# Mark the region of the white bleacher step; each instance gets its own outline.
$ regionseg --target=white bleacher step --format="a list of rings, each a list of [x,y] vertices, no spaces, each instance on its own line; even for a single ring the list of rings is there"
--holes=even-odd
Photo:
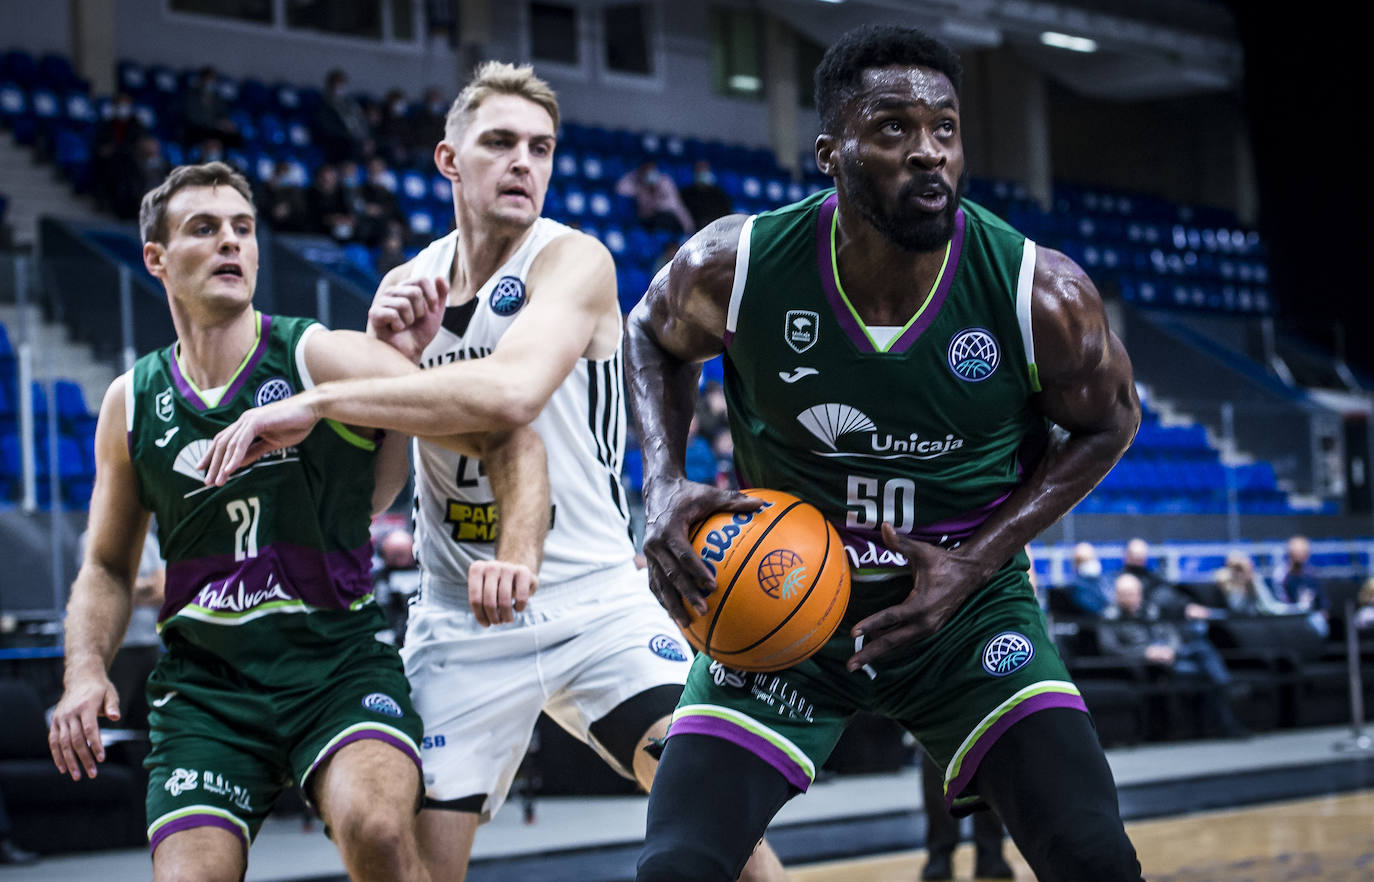
[[[78,220],[90,220],[102,217],[87,198],[73,194],[69,182],[57,176],[52,165],[36,163],[29,147],[16,144],[11,134],[0,135],[0,190],[9,200],[5,221],[12,231],[14,243],[20,247],[31,247],[36,241],[39,216],[53,216]]]
[[[106,390],[118,373],[113,366],[95,357],[89,345],[70,341],[65,327],[56,323],[44,321],[39,307],[31,303],[27,308],[28,326],[33,346],[33,364],[34,378],[41,381],[51,378],[68,379],[81,386],[88,410],[92,413],[97,412]],[[19,307],[14,304],[0,304],[0,322],[5,325],[13,345],[17,348],[20,344],[19,333]]]

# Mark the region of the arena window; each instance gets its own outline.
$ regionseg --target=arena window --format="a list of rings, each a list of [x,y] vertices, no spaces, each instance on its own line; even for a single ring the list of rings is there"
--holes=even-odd
[[[565,4],[545,3],[529,3],[529,26],[528,31],[530,56],[533,60],[551,62],[575,67],[581,65],[577,8]]]
[[[654,60],[651,48],[649,28],[652,14],[647,3],[623,3],[608,6],[602,9],[604,41],[604,61],[608,72],[649,75],[654,74]]]
[[[712,48],[713,88],[722,94],[745,97],[761,97],[763,93],[759,48],[762,40],[762,28],[758,11],[713,7],[710,15]]]
[[[170,0],[169,7],[172,11],[225,18],[254,23],[272,24],[274,20],[273,0]]]

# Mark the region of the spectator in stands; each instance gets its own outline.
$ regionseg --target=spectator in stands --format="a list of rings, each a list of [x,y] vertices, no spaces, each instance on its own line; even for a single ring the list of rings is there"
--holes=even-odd
[[[694,164],[692,184],[682,189],[680,194],[682,202],[687,209],[697,229],[701,229],[711,222],[733,212],[731,197],[717,184],[715,176],[707,160],[701,159]]]
[[[357,212],[359,220],[358,230],[355,238],[371,246],[379,246],[386,233],[388,222],[399,221],[402,217],[395,194],[396,180],[382,156],[375,156],[368,160],[366,179],[359,185]]]
[[[374,130],[377,153],[389,164],[396,167],[406,167],[417,163],[424,157],[414,154],[413,122],[409,112],[409,103],[401,90],[393,89],[387,92],[377,110],[377,120]]]
[[[343,187],[338,170],[327,164],[321,166],[316,173],[314,182],[307,194],[307,202],[313,231],[330,236],[340,242],[347,242],[353,239],[357,225],[350,196]]]
[[[327,74],[322,99],[315,111],[311,124],[313,141],[321,150],[326,162],[335,163],[348,159],[362,160],[372,152],[372,134],[364,111],[359,102],[345,92],[348,80],[347,76],[341,69],[334,69]]]
[[[1122,572],[1136,576],[1142,583],[1145,602],[1157,608],[1164,619],[1185,620],[1192,622],[1202,622],[1216,615],[1207,607],[1194,601],[1149,567],[1150,547],[1146,540],[1137,537],[1128,541],[1124,554]],[[1204,623],[1198,633],[1206,633]]]
[[[13,841],[11,825],[2,794],[0,794],[0,865],[24,865],[31,864],[37,861],[37,855],[21,848]]]
[[[409,259],[405,249],[406,230],[404,226],[400,221],[392,220],[387,225],[376,259],[376,270],[379,275],[384,275],[393,268],[404,263]]]
[[[1112,600],[1110,588],[1103,578],[1102,566],[1095,549],[1090,543],[1082,542],[1074,547],[1073,556],[1074,574],[1069,593],[1070,600],[1076,609],[1086,614],[1099,615],[1109,606]]]
[[[135,165],[134,176],[136,181],[145,191],[156,187],[163,182],[172,169],[163,152],[162,144],[153,134],[144,134],[137,142],[135,150]]]
[[[1309,621],[1317,631],[1325,637],[1329,634],[1330,601],[1322,581],[1309,568],[1311,549],[1309,540],[1303,535],[1293,535],[1287,542],[1286,561],[1276,574],[1274,582],[1277,599],[1294,609],[1309,614]]]
[[[236,123],[230,118],[228,109],[217,91],[217,73],[211,65],[200,69],[188,89],[183,93],[178,109],[180,124],[180,140],[186,144],[198,144],[210,139],[217,139],[222,145],[239,146],[242,142],[242,136]]]
[[[431,86],[425,90],[420,102],[413,111],[410,128],[411,138],[409,145],[412,154],[417,157],[426,157],[433,149],[434,145],[444,137],[446,116],[449,108],[449,102],[445,99],[443,91],[437,87]]]
[[[1185,634],[1175,623],[1162,619],[1157,608],[1144,602],[1144,592],[1141,580],[1132,574],[1122,572],[1114,581],[1114,602],[1104,610],[1098,634],[1099,651],[1106,657],[1142,661],[1168,672],[1171,677],[1196,680],[1208,687],[1203,696],[1204,725],[1228,737],[1237,737],[1248,733],[1232,713],[1227,689],[1232,679],[1224,660],[1204,636]]]
[[[99,206],[124,219],[136,218],[141,195],[145,190],[136,179],[137,143],[147,132],[135,113],[132,97],[127,92],[119,92],[115,96],[93,134],[93,194]]]
[[[1228,609],[1231,613],[1241,615],[1260,615],[1281,614],[1289,611],[1287,607],[1276,599],[1262,576],[1255,572],[1253,561],[1242,551],[1234,550],[1227,555],[1225,566],[1216,574],[1216,581],[1224,591]]]
[[[1354,619],[1356,627],[1360,631],[1374,630],[1374,577],[1369,577],[1363,584],[1357,598],[1357,607]]]
[[[275,163],[272,177],[264,182],[258,203],[262,206],[262,217],[278,232],[304,232],[310,228],[311,218],[305,189],[298,185],[293,174],[292,164],[280,160]]]
[[[404,644],[409,604],[420,584],[420,569],[413,552],[413,537],[407,529],[394,529],[386,534],[379,544],[380,565],[373,573],[374,597],[384,611],[389,622],[392,639],[388,641],[400,646]]]
[[[635,202],[638,221],[647,229],[664,231],[678,236],[693,233],[696,228],[671,177],[659,171],[655,160],[650,158],[642,161],[638,167],[628,172],[617,182],[616,191],[619,195],[632,197]]]

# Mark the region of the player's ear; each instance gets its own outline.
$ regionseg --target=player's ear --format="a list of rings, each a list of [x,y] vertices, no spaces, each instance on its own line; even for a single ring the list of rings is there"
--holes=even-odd
[[[145,267],[150,274],[157,278],[162,278],[165,270],[166,250],[163,244],[155,242],[146,242],[143,247],[143,256]]]
[[[445,139],[438,142],[435,148],[434,155],[435,166],[444,177],[453,182],[460,182],[460,176],[456,162],[456,150],[449,140]]]
[[[834,136],[823,132],[817,136],[815,143],[815,157],[817,168],[824,174],[832,178],[836,176],[838,171],[838,160],[837,156],[838,142]]]

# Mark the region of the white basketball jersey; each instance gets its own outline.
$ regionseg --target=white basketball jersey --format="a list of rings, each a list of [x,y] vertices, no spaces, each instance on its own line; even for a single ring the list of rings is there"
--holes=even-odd
[[[539,577],[541,585],[553,586],[633,559],[635,552],[630,533],[628,500],[620,479],[626,428],[620,334],[612,357],[598,361],[581,358],[532,424],[546,446],[552,511]],[[416,494],[416,546],[424,574],[421,602],[467,608],[467,572],[473,560],[494,558],[496,515],[492,491],[481,462],[417,439],[415,448]],[[530,266],[547,243],[574,230],[560,223],[540,217],[519,249],[478,289],[474,302],[447,308],[444,325],[422,355],[424,368],[489,355],[528,301],[526,282]],[[458,235],[456,231],[426,247],[412,262],[413,276],[450,277]]]

